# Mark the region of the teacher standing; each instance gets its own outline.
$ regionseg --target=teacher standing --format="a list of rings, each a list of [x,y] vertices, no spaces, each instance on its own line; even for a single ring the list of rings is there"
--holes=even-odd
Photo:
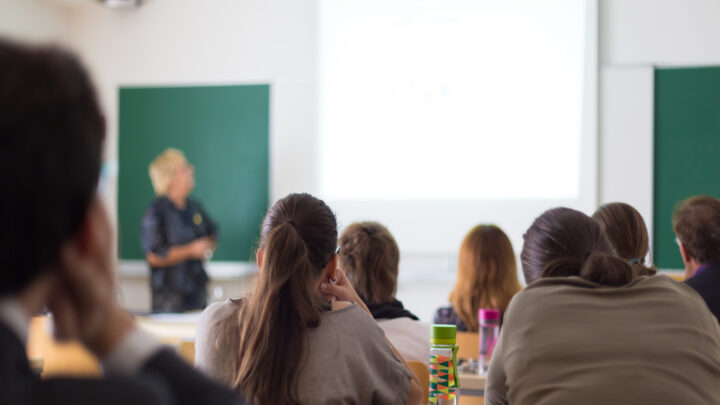
[[[183,312],[204,309],[207,304],[207,283],[209,279],[202,263],[211,257],[216,245],[217,229],[200,204],[188,197],[195,185],[194,167],[188,163],[183,153],[176,149],[171,148],[166,150],[150,164],[149,173],[157,197],[149,206],[142,221],[141,242],[151,269],[152,312]]]

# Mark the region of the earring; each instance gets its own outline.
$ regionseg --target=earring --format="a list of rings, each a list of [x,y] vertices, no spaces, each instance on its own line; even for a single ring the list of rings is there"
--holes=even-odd
[[[329,283],[335,285],[337,282],[336,278],[334,277],[330,277],[329,279]]]

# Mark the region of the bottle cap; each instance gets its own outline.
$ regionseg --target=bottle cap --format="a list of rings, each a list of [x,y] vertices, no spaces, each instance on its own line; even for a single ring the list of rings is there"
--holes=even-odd
[[[478,319],[481,320],[499,320],[500,318],[500,311],[497,309],[480,309],[478,315]]]
[[[430,340],[432,344],[453,345],[456,343],[456,338],[457,328],[455,325],[435,324],[431,328],[431,338]]]

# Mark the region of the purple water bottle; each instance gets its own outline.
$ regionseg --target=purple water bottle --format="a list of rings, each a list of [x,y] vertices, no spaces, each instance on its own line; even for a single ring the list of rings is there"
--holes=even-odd
[[[479,324],[479,356],[478,373],[482,375],[486,373],[490,364],[492,353],[499,337],[500,323],[500,311],[496,309],[480,309],[478,314]]]

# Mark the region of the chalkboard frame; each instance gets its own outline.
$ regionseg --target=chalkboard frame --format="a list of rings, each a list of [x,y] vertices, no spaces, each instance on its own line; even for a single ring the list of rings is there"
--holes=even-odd
[[[124,261],[144,260],[144,256],[139,241],[140,221],[149,203],[155,198],[148,174],[148,166],[152,159],[169,146],[183,150],[191,164],[195,165],[196,187],[191,196],[200,202],[220,227],[219,244],[214,259],[225,262],[250,262],[259,236],[260,223],[269,203],[270,84],[241,84],[237,85],[170,86],[123,86],[118,89],[118,251],[120,259]]]

